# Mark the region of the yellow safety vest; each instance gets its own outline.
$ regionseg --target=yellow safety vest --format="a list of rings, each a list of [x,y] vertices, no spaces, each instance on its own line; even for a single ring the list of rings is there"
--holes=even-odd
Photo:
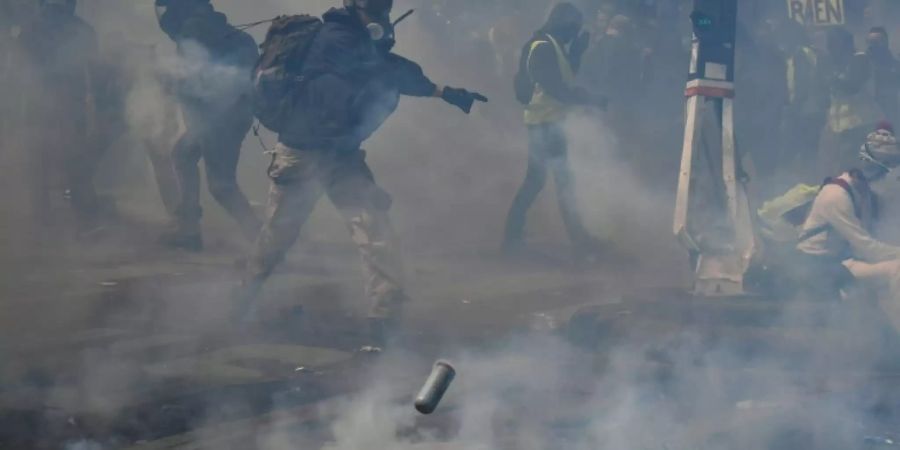
[[[569,107],[546,93],[539,83],[535,83],[534,91],[532,99],[525,109],[524,120],[527,125],[535,125],[559,122],[565,117]],[[529,68],[531,55],[538,46],[549,43],[554,46],[563,83],[569,86],[574,85],[575,77],[573,69],[564,50],[553,37],[547,35],[548,40],[538,40],[532,43],[528,56]]]
[[[811,80],[797,80],[797,60],[800,55],[792,55],[787,60],[787,77],[789,101],[792,104],[796,103],[799,84],[803,83],[807,83]],[[815,52],[809,47],[802,47],[801,49],[803,58],[804,58],[807,65],[815,68],[818,64],[818,58]],[[810,89],[810,86],[802,86],[806,89]]]
[[[873,82],[871,77],[859,92],[851,94],[832,91],[831,104],[828,115],[828,128],[835,133],[839,133],[865,126],[873,126],[882,116],[880,109],[874,99],[874,91]],[[859,52],[856,56],[862,56]]]

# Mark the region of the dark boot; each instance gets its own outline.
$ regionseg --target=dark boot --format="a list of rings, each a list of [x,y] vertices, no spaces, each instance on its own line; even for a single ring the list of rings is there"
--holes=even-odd
[[[203,250],[202,232],[201,234],[199,223],[195,224],[178,220],[171,229],[163,233],[159,240],[161,244],[173,248],[185,250],[193,252],[199,252]]]

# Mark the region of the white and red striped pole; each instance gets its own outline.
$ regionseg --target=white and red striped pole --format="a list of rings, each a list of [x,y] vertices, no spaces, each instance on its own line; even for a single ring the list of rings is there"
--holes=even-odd
[[[747,294],[744,277],[756,252],[756,240],[750,208],[743,182],[739,176],[739,165],[735,142],[733,104],[735,94],[734,71],[737,13],[737,0],[696,0],[691,18],[694,25],[694,33],[688,82],[685,90],[686,102],[686,120],[675,212],[674,232],[692,254],[695,272],[694,294],[705,296],[738,296]]]

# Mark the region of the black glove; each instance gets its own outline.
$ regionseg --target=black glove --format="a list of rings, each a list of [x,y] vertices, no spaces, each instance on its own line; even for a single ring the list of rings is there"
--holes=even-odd
[[[570,56],[570,60],[579,66],[580,61],[590,44],[590,33],[585,31],[580,34],[572,43],[569,50]]]
[[[476,100],[482,102],[487,102],[488,98],[476,92],[470,92],[464,89],[445,87],[444,86],[441,98],[448,103],[458,107],[468,115],[471,111],[473,105]]]

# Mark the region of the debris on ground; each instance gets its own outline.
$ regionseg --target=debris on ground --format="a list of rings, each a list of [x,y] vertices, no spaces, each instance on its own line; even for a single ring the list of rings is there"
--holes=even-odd
[[[383,350],[379,347],[371,346],[364,346],[359,349],[360,354],[361,353],[381,353],[382,351]]]
[[[863,442],[867,448],[892,447],[900,447],[900,441],[893,437],[885,436],[867,436],[863,438]]]

